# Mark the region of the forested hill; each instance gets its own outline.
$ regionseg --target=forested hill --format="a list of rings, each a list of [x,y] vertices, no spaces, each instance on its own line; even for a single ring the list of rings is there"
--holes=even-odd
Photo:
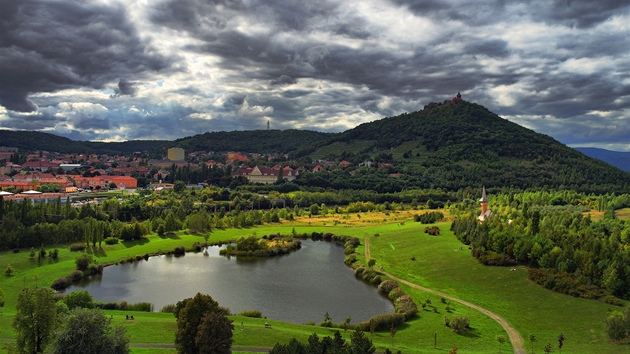
[[[237,151],[251,153],[289,153],[303,155],[313,150],[318,145],[322,144],[330,138],[339,134],[331,133],[327,133],[305,130],[263,130],[243,131],[221,132],[209,132],[202,134],[176,140],[172,145],[183,148],[187,151],[215,151],[219,152],[228,151]]]
[[[158,149],[166,145],[169,141],[159,141],[139,140],[123,142],[105,142],[75,141],[68,138],[58,136],[53,134],[33,131],[20,131],[0,130],[0,146],[16,147],[22,152],[45,151],[63,153],[129,153],[137,151],[150,151]]]
[[[408,178],[410,186],[456,189],[462,186],[481,186],[528,188],[567,188],[586,191],[619,191],[630,186],[630,174],[566,146],[546,135],[540,134],[504,119],[477,104],[461,101],[454,104],[430,104],[420,111],[363,124],[333,137],[330,144],[320,147],[313,155],[320,158],[331,157],[356,162],[371,158],[376,162],[391,162],[396,170]]]

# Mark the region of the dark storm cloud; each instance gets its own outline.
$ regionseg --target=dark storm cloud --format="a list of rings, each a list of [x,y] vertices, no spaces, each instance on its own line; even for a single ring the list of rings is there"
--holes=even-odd
[[[553,23],[559,22],[567,26],[586,27],[590,27],[600,23],[617,14],[619,10],[625,9],[627,12],[628,2],[624,0],[600,0],[596,1],[588,0],[556,0],[549,11],[542,13],[542,17]],[[549,3],[543,0],[539,0],[535,6],[541,5],[545,6]]]
[[[627,23],[630,5],[622,1],[525,1],[403,0],[346,2],[340,1],[262,0],[170,0],[130,4],[116,0],[109,3],[30,0],[10,2],[0,13],[0,127],[22,128],[28,126],[91,139],[175,138],[207,131],[265,128],[268,120],[274,129],[305,128],[326,131],[341,131],[371,120],[421,109],[427,103],[448,100],[461,90],[465,100],[476,102],[503,116],[567,141],[619,140],[617,131],[627,132],[630,126],[630,63],[627,59],[630,46]],[[583,132],[590,124],[596,135]]]
[[[105,6],[77,2],[27,0],[10,2],[6,12],[3,4],[2,31],[0,46],[0,95],[0,104],[11,110],[22,111],[31,111],[37,108],[28,98],[29,94],[37,92],[51,92],[72,87],[85,87],[100,88],[118,76],[163,69],[168,66],[168,61],[156,54],[149,54],[153,50],[141,41],[135,28],[127,17],[125,8],[117,5]]]
[[[297,81],[294,79],[286,75],[281,75],[276,79],[271,80],[270,84],[273,85],[291,85],[296,83]]]
[[[137,91],[137,83],[128,81],[125,79],[120,79],[117,89],[115,90],[116,96],[125,95],[134,96]]]

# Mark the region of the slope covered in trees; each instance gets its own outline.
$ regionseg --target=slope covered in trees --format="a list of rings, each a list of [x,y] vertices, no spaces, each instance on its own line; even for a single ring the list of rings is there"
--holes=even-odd
[[[168,141],[146,141],[140,140],[124,142],[104,142],[76,141],[63,137],[52,134],[32,131],[20,131],[0,130],[0,145],[10,147],[17,147],[20,152],[28,152],[41,150],[44,151],[64,153],[129,153],[137,151],[148,151],[158,149],[165,145]]]
[[[221,132],[209,132],[191,137],[182,138],[175,141],[173,146],[180,147],[188,151],[234,151],[264,153],[289,153],[303,155],[313,150],[315,146],[324,142],[337,134],[331,133],[326,133],[304,130],[294,130],[263,130],[243,131]]]
[[[630,183],[630,175],[599,160],[590,158],[579,152],[564,145],[550,137],[525,128],[500,117],[477,104],[466,102],[448,105],[430,104],[423,110],[364,124],[333,137],[330,144],[335,146],[335,153],[327,155],[355,162],[369,159],[373,162],[392,163],[395,171],[408,175],[414,185],[421,187],[438,187],[453,189],[482,184],[520,188],[544,187],[606,192],[624,190]],[[323,146],[315,154],[333,150]]]

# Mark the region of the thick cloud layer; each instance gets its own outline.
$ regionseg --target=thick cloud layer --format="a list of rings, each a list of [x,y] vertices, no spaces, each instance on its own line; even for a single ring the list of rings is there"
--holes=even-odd
[[[420,109],[428,102],[449,99],[461,90],[465,100],[476,102],[511,120],[571,145],[630,150],[630,8],[627,1],[547,0],[512,2],[502,0],[468,1],[364,0],[360,1],[232,0],[89,1],[82,3],[66,0],[0,0],[0,128],[42,130],[81,140],[171,139],[208,131],[265,129],[269,120],[273,129],[297,128],[324,131],[342,131],[368,121]]]

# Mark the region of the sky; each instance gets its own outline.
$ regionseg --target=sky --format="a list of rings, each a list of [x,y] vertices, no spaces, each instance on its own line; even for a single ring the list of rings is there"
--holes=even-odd
[[[0,129],[44,131],[77,140],[120,141],[144,139],[172,140],[205,132],[268,129],[305,129],[326,132],[342,132],[363,123],[422,109],[427,103],[448,100],[461,91],[462,99],[482,105],[502,117],[571,146],[588,146],[630,152],[630,3],[626,0],[477,0],[355,0],[349,1],[237,0],[0,0]]]

